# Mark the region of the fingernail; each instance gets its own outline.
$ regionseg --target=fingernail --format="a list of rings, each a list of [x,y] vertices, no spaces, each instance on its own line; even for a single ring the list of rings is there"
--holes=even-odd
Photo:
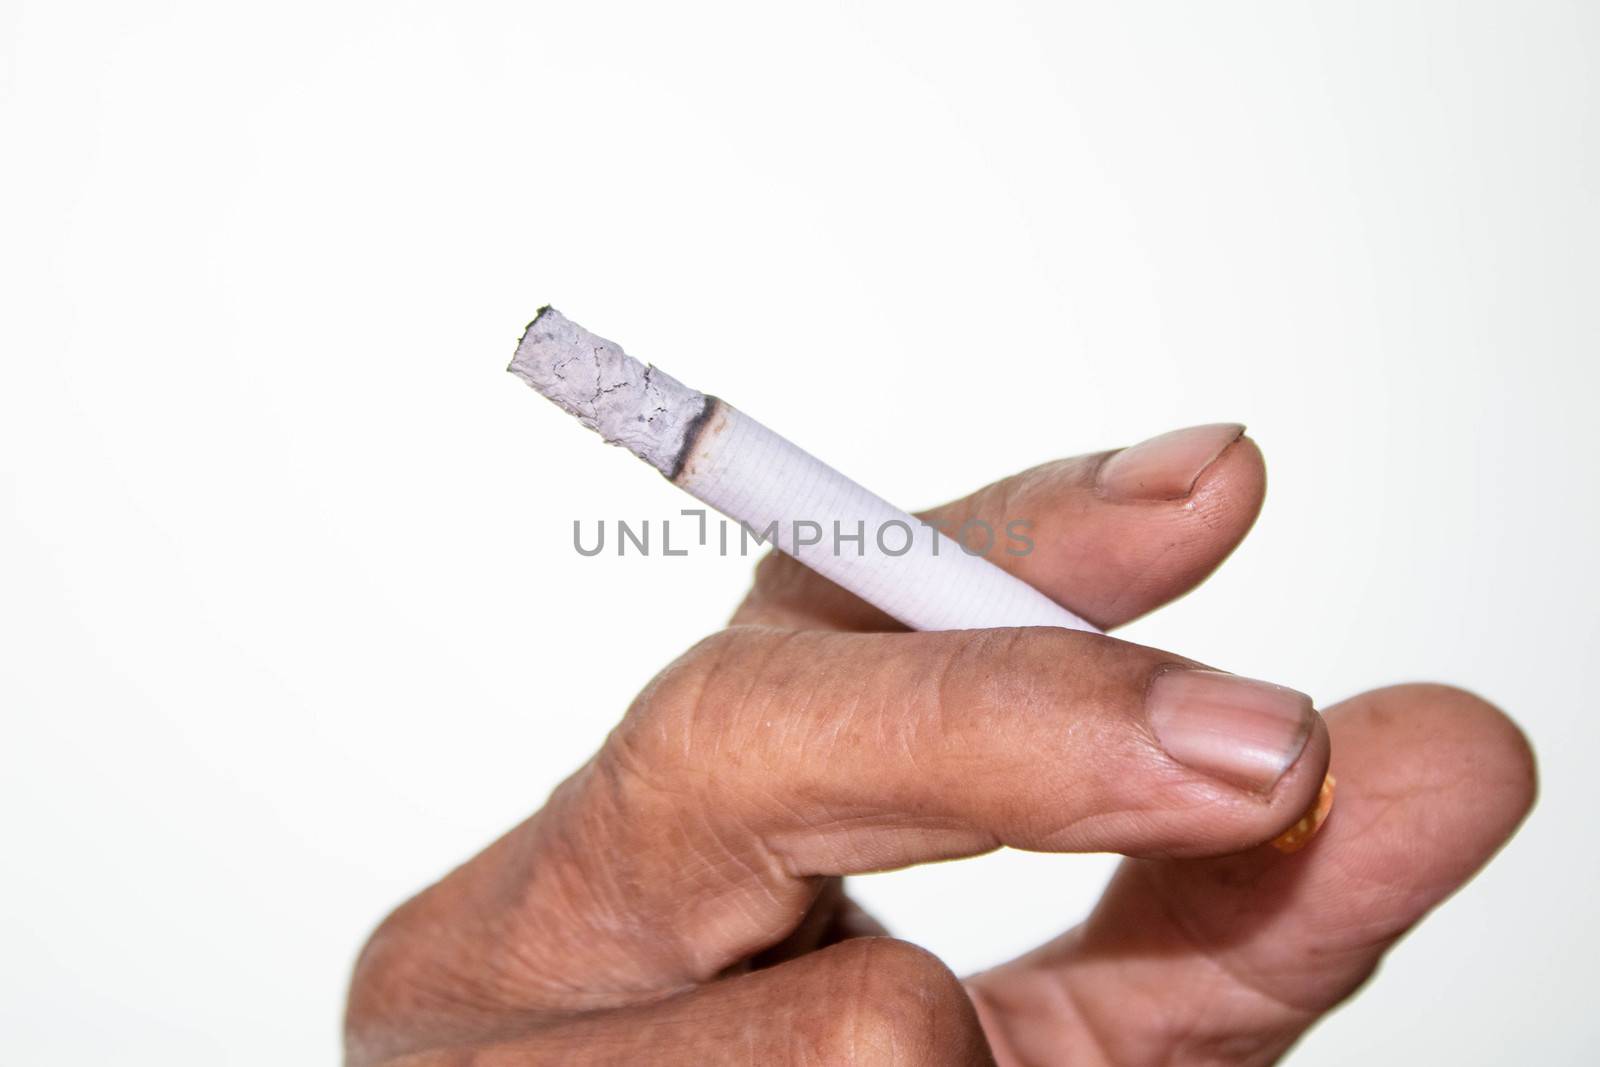
[[[1145,703],[1150,724],[1165,752],[1179,763],[1237,785],[1260,792],[1269,791],[1297,759],[1309,736],[1315,713],[1309,696],[1289,688],[1220,672],[1174,668],[1158,675],[1151,683]]]
[[[1242,424],[1223,423],[1191,427],[1163,434],[1115,453],[1101,465],[1097,483],[1103,496],[1116,500],[1172,500],[1188,496],[1203,472],[1223,451],[1244,433]]]

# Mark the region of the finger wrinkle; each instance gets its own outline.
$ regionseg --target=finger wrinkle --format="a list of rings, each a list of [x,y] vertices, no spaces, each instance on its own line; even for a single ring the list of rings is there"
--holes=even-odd
[[[1029,994],[1025,999],[1014,995],[1008,997],[993,988],[991,976],[979,973],[964,984],[985,1023],[992,1047],[1006,1067],[1045,1067],[1058,1062],[1059,1049],[1073,1048],[1073,1063],[1102,1066],[1125,1063],[1072,982],[1046,970],[1030,968],[1003,974],[1002,979],[1024,978]],[[1032,1054],[1047,1042],[1031,1041],[1024,1044],[1015,1038],[1011,1024],[1025,1013],[1024,1023],[1051,1031],[1049,1059],[1039,1059]]]
[[[1252,974],[1230,963],[1231,955],[1225,947],[1215,944],[1205,936],[1193,919],[1175,898],[1169,882],[1151,879],[1146,881],[1151,887],[1161,915],[1170,930],[1200,958],[1211,966],[1216,973],[1229,979],[1239,988],[1254,994],[1265,1001],[1290,1013],[1313,1019],[1322,1009],[1321,1003],[1299,1003],[1289,998],[1266,977]]]

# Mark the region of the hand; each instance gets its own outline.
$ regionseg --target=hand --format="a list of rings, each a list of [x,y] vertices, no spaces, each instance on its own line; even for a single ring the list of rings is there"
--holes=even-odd
[[[1509,838],[1535,793],[1533,756],[1518,729],[1495,708],[1458,689],[1418,684],[1365,693],[1315,715],[1296,693],[1194,672],[1191,660],[1105,637],[1044,628],[912,634],[785,557],[766,558],[733,627],[700,643],[651,682],[595,757],[555,791],[544,809],[386,919],[356,964],[347,1017],[347,1057],[354,1067],[613,1063],[1132,1064],[1271,1062],[1370,975],[1389,946],[1478,869]],[[1208,575],[1245,535],[1261,505],[1265,472],[1258,448],[1235,428],[1204,427],[1118,453],[1056,462],[1016,476],[931,514],[936,521],[1033,519],[1034,552],[995,560],[1097,624],[1114,627],[1182,595]],[[1130,855],[1084,923],[1022,958],[962,983],[931,954],[888,937],[845,896],[838,876],[983,853],[1003,845],[1044,852],[1115,851]],[[1330,763],[1339,785],[1333,814],[1319,836],[1294,856],[1263,847],[1311,806]],[[1315,614],[1294,622],[1315,639]]]

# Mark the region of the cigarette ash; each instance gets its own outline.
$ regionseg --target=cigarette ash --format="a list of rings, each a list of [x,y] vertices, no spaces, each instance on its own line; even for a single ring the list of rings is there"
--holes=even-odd
[[[623,446],[670,478],[679,467],[691,431],[707,409],[708,399],[656,368],[629,357],[621,347],[584,329],[549,306],[541,308],[522,335],[509,370],[612,444]]]

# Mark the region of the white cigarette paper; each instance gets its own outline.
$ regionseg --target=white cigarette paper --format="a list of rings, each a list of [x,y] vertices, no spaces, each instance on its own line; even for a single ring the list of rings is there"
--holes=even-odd
[[[547,307],[540,310],[521,338],[509,370],[612,444],[624,446],[683,489],[757,535],[768,535],[776,547],[914,630],[938,630],[1049,625],[1096,632],[1096,628],[985,558],[879,497],[722,400],[691,389]]]

